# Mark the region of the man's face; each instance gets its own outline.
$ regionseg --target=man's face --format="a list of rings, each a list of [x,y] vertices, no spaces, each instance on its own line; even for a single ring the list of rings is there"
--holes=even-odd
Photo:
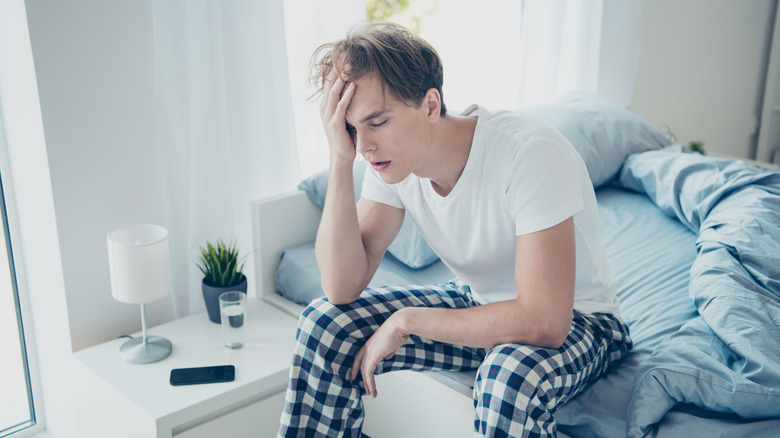
[[[356,89],[346,113],[346,121],[358,152],[378,171],[385,182],[391,184],[397,183],[405,179],[408,175],[421,169],[423,165],[430,138],[430,125],[427,118],[426,104],[416,108],[407,105],[388,93],[383,93],[381,82],[371,74],[355,81]]]

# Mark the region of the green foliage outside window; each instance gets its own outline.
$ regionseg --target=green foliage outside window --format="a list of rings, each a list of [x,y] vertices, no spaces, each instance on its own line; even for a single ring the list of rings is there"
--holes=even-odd
[[[366,0],[366,19],[371,20],[385,20],[395,22],[408,28],[418,34],[422,34],[425,26],[425,21],[434,15],[438,8],[438,0]]]
[[[407,10],[410,4],[410,0],[366,0],[366,18],[369,20],[390,20],[393,16],[398,15]]]

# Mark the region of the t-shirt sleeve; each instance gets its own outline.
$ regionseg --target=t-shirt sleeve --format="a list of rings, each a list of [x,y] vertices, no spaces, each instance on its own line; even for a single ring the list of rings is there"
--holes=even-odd
[[[576,151],[552,138],[539,138],[524,146],[513,158],[507,189],[507,204],[515,223],[517,236],[533,233],[559,224],[584,208],[580,175],[581,169],[577,161]]]
[[[361,197],[377,202],[389,205],[397,208],[404,209],[404,206],[396,189],[394,186],[386,183],[382,180],[380,175],[368,164],[365,173],[361,193]]]

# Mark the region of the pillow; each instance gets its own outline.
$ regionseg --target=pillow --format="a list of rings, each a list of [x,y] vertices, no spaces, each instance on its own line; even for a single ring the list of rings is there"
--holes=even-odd
[[[420,234],[416,226],[406,213],[401,229],[395,239],[388,248],[389,252],[400,261],[411,268],[416,269],[424,268],[437,261],[439,258],[428,245]],[[303,180],[297,187],[306,192],[311,201],[322,208],[324,204],[327,190],[328,170],[325,170]],[[355,187],[355,193],[356,203],[360,196],[366,165],[365,160],[356,160],[353,166],[353,175]]]
[[[672,142],[648,121],[627,109],[590,94],[578,92],[565,94],[554,102],[526,107],[521,111],[538,116],[551,125],[569,140],[582,157],[588,169],[594,189],[613,180],[619,172],[626,157],[632,154],[668,146]]]

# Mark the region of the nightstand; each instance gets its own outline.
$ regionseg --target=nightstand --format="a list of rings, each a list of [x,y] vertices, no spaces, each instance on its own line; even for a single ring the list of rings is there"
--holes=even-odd
[[[169,339],[173,345],[173,352],[169,357],[157,363],[140,365],[123,362],[119,355],[119,347],[127,339],[117,339],[78,352],[73,355],[95,374],[83,385],[85,393],[80,398],[94,400],[83,436],[190,438],[221,436],[228,437],[273,437],[276,433],[282,409],[298,320],[250,296],[248,314],[247,343],[243,349],[233,350],[223,347],[221,326],[210,322],[205,312],[183,318],[150,329],[148,333]],[[236,369],[236,378],[233,382],[173,387],[169,383],[170,369],[232,364]]]

